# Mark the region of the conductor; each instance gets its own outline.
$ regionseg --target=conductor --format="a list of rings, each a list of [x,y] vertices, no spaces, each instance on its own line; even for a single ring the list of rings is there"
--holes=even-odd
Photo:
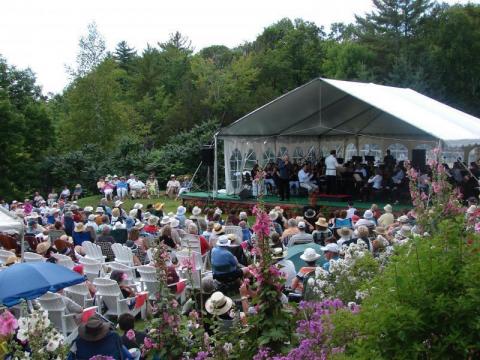
[[[331,150],[329,155],[325,160],[326,169],[327,189],[327,194],[336,194],[337,188],[336,190],[337,184],[337,168],[339,165],[336,158],[336,150]]]
[[[277,173],[278,179],[278,185],[280,201],[287,200],[287,202],[290,198],[290,190],[289,181],[293,171],[293,167],[289,160],[288,155],[284,155],[281,160],[278,161],[278,169]]]

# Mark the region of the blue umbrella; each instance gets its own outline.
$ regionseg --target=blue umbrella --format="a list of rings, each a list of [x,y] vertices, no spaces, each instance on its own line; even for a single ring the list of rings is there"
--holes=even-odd
[[[317,260],[317,266],[320,266],[327,261],[323,256],[323,252],[320,245],[312,242],[311,243],[296,245],[289,247],[287,251],[287,255],[285,259],[292,261],[294,265],[297,272],[299,271],[301,267],[306,266],[306,264],[300,257],[303,253],[306,248],[313,248],[318,254],[322,255],[322,257]]]
[[[66,287],[85,282],[85,277],[65,267],[48,262],[33,262],[31,263],[25,263],[15,264],[0,272],[0,303],[9,307],[19,303],[22,299],[31,300],[39,297],[49,291],[56,292]]]

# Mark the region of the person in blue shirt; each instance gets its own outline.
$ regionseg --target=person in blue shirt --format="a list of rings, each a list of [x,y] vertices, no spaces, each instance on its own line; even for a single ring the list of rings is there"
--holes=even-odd
[[[125,178],[125,177],[122,176],[118,182],[116,183],[116,187],[117,195],[120,200],[123,200],[127,198],[128,194],[128,184]]]
[[[338,260],[339,258],[339,253],[340,249],[338,245],[335,243],[330,243],[320,249],[324,252],[324,256],[327,261],[322,266],[324,270],[329,271],[330,263],[332,261]]]
[[[218,238],[216,245],[212,250],[211,255],[211,261],[213,276],[214,279],[222,282],[232,282],[241,278],[248,273],[248,268],[241,268],[236,257],[230,252],[228,248],[230,245],[230,240],[227,235],[223,235]]]

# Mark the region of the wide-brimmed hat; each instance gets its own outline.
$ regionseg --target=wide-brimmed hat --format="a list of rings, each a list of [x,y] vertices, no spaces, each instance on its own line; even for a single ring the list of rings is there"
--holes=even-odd
[[[157,225],[159,218],[155,216],[150,216],[148,219],[148,224],[151,225]]]
[[[178,219],[175,218],[171,219],[170,224],[170,225],[172,228],[176,228],[180,225],[180,221]]]
[[[408,216],[404,215],[400,216],[397,220],[398,222],[403,223],[408,223],[409,221],[409,220]]]
[[[230,237],[229,239],[228,235],[221,235],[217,240],[216,244],[217,246],[221,246],[225,247],[230,246],[231,242]]]
[[[143,204],[139,203],[135,203],[133,207],[133,209],[134,209],[138,210],[143,208]]]
[[[36,252],[39,254],[43,255],[47,252],[50,247],[50,246],[49,242],[41,242],[37,245],[36,250]]]
[[[174,178],[176,176],[173,174],[171,174],[170,178]]]
[[[129,211],[129,215],[130,217],[134,217],[135,218],[137,216],[138,212],[136,209],[133,209]]]
[[[223,234],[225,231],[225,227],[218,223],[216,224],[215,225],[213,229],[213,233],[217,235]]]
[[[325,218],[318,218],[318,219],[315,224],[315,225],[323,227],[328,227],[328,224]]]
[[[275,221],[278,217],[278,213],[279,214],[277,211],[273,210],[272,209],[269,213],[269,217],[271,221]]]
[[[384,227],[379,226],[374,229],[374,232],[379,235],[385,235],[386,233],[386,231]]]
[[[239,245],[241,244],[241,240],[239,238],[236,234],[231,233],[226,235],[229,239],[230,241],[230,245],[235,246],[235,245]]]
[[[117,221],[114,225],[114,229],[125,229],[126,227],[126,225],[121,222]]]
[[[217,291],[218,292],[213,293],[210,298],[206,301],[205,306],[208,313],[215,315],[221,315],[227,313],[231,308],[233,304],[232,299],[226,296],[221,292]]]
[[[103,207],[97,207],[95,212],[98,213],[104,213],[104,211]]]
[[[192,214],[193,216],[197,216],[201,214],[202,210],[197,206],[195,206],[192,210]]]
[[[313,209],[308,209],[308,210],[304,212],[304,214],[305,218],[306,218],[310,219],[315,217],[316,215],[316,211]]]
[[[223,213],[221,209],[217,207],[214,212],[214,214],[221,215],[223,214],[221,213]]]
[[[301,229],[305,229],[306,227],[306,223],[303,221],[299,221],[297,225],[298,228]]]
[[[340,251],[340,250],[339,246],[335,243],[330,243],[320,249],[324,252],[328,252],[339,253]]]
[[[143,223],[137,220],[134,226],[134,229],[139,230],[143,229],[144,225]]]
[[[148,220],[152,215],[151,213],[147,211],[147,213],[146,211],[143,215],[143,219],[145,220]]]
[[[363,218],[366,219],[370,220],[371,219],[374,217],[373,212],[370,210],[366,210],[363,215]]]
[[[239,219],[242,220],[248,220],[248,216],[247,212],[243,211],[239,213]]]
[[[393,210],[392,206],[390,204],[386,204],[388,205],[385,205],[383,209],[388,213],[391,213]]]
[[[120,200],[116,200],[118,201],[115,201],[115,207],[118,207],[122,205],[123,203],[124,205],[124,202]]]
[[[272,254],[271,258],[275,260],[277,260],[285,258],[287,254],[287,252],[282,249],[284,248],[278,247],[272,249]]]
[[[158,211],[163,209],[164,205],[164,203],[157,203],[154,205],[154,209]]]
[[[83,223],[81,222],[80,222],[75,225],[74,232],[83,232],[85,231],[85,227]]]
[[[110,329],[107,323],[106,323],[95,316],[93,316],[88,319],[86,323],[79,326],[78,331],[79,337],[87,341],[97,341],[102,339],[109,333]]]
[[[168,216],[164,216],[161,221],[161,223],[160,221],[161,225],[166,225],[170,223],[171,222],[171,218]]]
[[[304,261],[308,262],[312,262],[317,260],[322,256],[318,254],[317,254],[314,248],[307,248],[303,251],[305,252],[299,257]]]
[[[91,206],[88,206],[84,207],[84,212],[93,212],[93,207]]]
[[[337,229],[337,234],[341,237],[351,237],[353,233],[353,230],[347,227],[343,227],[339,229]]]
[[[180,216],[185,214],[186,212],[186,208],[183,206],[179,206],[177,209],[177,215],[179,215]]]

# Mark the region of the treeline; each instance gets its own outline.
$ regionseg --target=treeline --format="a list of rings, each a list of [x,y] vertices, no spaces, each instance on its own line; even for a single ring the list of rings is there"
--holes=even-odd
[[[113,52],[107,52],[104,41],[94,24],[90,25],[86,36],[81,39],[76,67],[69,69],[73,79],[64,92],[46,99],[42,97],[31,72],[20,71],[0,60],[0,113],[2,132],[2,149],[0,193],[6,197],[19,196],[34,189],[81,182],[85,187],[92,187],[98,175],[134,172],[142,174],[155,170],[160,179],[166,179],[170,173],[192,173],[198,163],[199,145],[210,141],[216,130],[280,95],[318,76],[337,79],[366,81],[411,88],[475,115],[480,115],[480,6],[474,4],[450,6],[427,0],[374,0],[374,11],[350,24],[333,23],[329,31],[308,21],[283,19],[265,29],[256,39],[233,48],[217,45],[195,52],[187,37],[177,32],[167,42],[149,46],[140,52],[122,40]]]

